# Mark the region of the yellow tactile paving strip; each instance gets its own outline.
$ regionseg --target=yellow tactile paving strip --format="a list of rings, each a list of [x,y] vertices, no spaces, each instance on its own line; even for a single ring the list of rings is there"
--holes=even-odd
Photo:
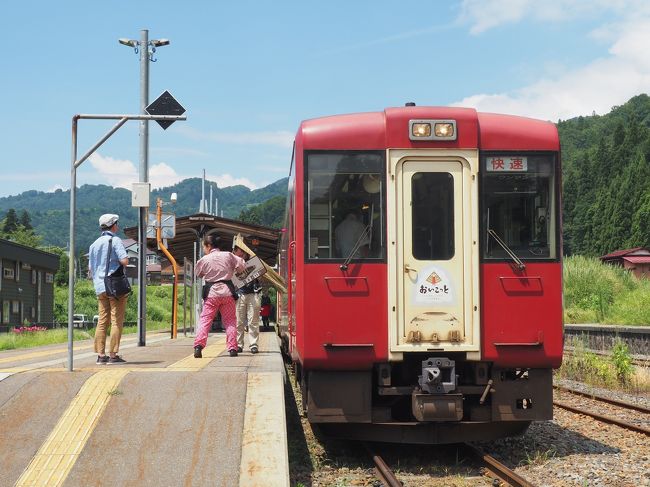
[[[111,398],[111,391],[115,390],[124,376],[128,374],[128,370],[113,370],[99,372],[88,379],[62,416],[59,421],[17,482],[15,487],[39,486],[54,487],[62,485],[73,466]]]
[[[206,346],[202,351],[203,358],[199,359],[195,358],[191,355],[172,364],[167,369],[173,370],[177,369],[200,370],[206,366],[221,353],[225,350],[225,345],[226,343],[225,338],[221,338],[214,344]]]
[[[205,367],[225,349],[225,339],[221,339],[203,349],[203,359],[197,359],[190,355],[166,368],[127,368],[122,366],[98,372],[89,378],[72,401],[59,421],[17,482],[15,487],[57,487],[63,484],[111,398],[111,391],[115,390],[121,381],[129,372],[178,371],[198,371]],[[23,369],[15,368],[10,370],[18,371]]]

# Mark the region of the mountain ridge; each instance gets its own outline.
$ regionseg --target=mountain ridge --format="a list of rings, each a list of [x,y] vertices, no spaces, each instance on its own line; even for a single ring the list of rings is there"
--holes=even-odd
[[[53,246],[66,247],[69,240],[69,222],[70,190],[57,189],[53,192],[29,190],[13,196],[0,197],[0,219],[11,207],[19,211],[28,210],[35,232],[43,237],[43,246]],[[85,184],[77,188],[76,197],[76,222],[77,234],[74,245],[85,252],[98,233],[98,217],[104,213],[115,213],[120,215],[121,228],[137,225],[138,214],[137,209],[131,206],[131,191],[102,184],[95,185]],[[218,199],[218,213],[226,218],[238,218],[242,211],[263,203],[272,198],[279,196],[286,196],[288,178],[284,177],[264,187],[253,190],[241,185],[219,188],[215,182],[206,180],[205,189],[205,198],[210,199],[210,186],[212,186],[213,210],[215,205],[214,198]],[[156,200],[159,196],[167,204],[173,191],[177,193],[178,201],[172,205],[165,205],[164,211],[183,216],[199,212],[202,178],[188,178],[170,186],[152,190],[150,197],[150,211],[155,210]]]

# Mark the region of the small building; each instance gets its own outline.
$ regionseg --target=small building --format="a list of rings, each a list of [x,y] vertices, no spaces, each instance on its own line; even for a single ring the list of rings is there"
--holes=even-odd
[[[637,247],[631,249],[619,250],[600,257],[600,260],[604,263],[620,266],[630,271],[638,278],[650,278],[650,250],[644,247]]]
[[[130,238],[122,239],[129,261],[126,272],[132,284],[137,284],[138,264],[138,242]],[[161,278],[161,263],[159,255],[154,250],[147,248],[146,253],[146,272],[147,284],[160,284]]]
[[[24,325],[25,321],[32,323],[52,323],[54,319],[54,275],[57,271],[59,266],[59,256],[54,254],[15,243],[4,239],[0,239],[0,325],[3,327]]]

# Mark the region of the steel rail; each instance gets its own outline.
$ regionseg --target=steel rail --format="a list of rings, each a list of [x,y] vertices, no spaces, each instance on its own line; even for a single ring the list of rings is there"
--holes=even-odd
[[[553,403],[556,406],[578,414],[586,415],[605,423],[617,425],[617,426],[650,436],[650,429],[646,428],[619,420],[618,419],[585,410],[554,400]]]
[[[471,444],[467,443],[463,444],[468,451],[482,463],[492,474],[513,487],[534,487],[534,485],[519,475],[511,469],[490,455],[485,453]]]
[[[375,464],[375,471],[376,475],[383,485],[390,487],[403,487],[402,482],[397,479],[392,471],[380,456],[375,453],[368,445],[364,443],[364,446],[372,458],[372,459]]]
[[[632,409],[638,411],[648,414],[650,414],[650,409],[643,406],[623,401],[608,398],[594,394],[580,391],[564,386],[554,385],[554,388],[563,391],[576,395],[596,400],[621,407],[628,409]]]

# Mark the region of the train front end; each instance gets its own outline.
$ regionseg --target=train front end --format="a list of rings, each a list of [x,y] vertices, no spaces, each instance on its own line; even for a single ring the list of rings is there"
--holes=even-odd
[[[562,351],[562,300],[561,295],[559,142],[554,124],[518,117],[478,113],[466,108],[404,107],[374,113],[338,116],[303,122],[297,137],[290,184],[283,266],[289,285],[284,332],[303,392],[307,417],[334,435],[398,442],[441,443],[494,438],[522,433],[532,421],[552,418],[552,369],[560,366]]]

